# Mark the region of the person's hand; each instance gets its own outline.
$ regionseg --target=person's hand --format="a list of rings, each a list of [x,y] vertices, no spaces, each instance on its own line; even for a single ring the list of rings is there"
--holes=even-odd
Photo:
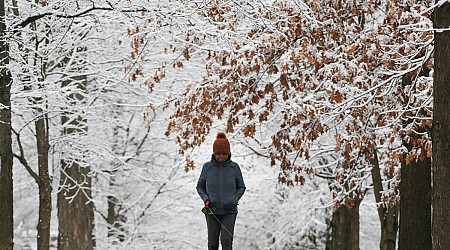
[[[208,199],[204,201],[205,205],[202,209],[201,212],[204,212],[202,213],[207,214],[211,212],[210,207],[209,209],[210,201]]]

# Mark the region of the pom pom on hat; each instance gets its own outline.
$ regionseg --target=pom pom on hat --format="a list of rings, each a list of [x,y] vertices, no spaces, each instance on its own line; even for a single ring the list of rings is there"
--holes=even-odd
[[[221,132],[219,132],[216,137],[217,138],[214,142],[213,147],[213,152],[215,155],[218,154],[222,153],[223,154],[230,154],[230,144],[227,138],[226,137],[225,133]]]
[[[221,138],[225,138],[226,140],[226,136],[225,133],[221,132],[219,132],[216,137],[217,139]]]

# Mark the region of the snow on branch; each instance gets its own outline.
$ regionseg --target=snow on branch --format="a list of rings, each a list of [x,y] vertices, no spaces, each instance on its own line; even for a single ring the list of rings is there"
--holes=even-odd
[[[18,28],[23,28],[35,21],[36,21],[46,16],[55,16],[61,18],[65,18],[69,19],[74,18],[81,17],[93,11],[99,10],[104,11],[109,11],[118,10],[112,6],[112,5],[108,7],[100,7],[93,5],[92,7],[81,10],[79,12],[72,14],[64,14],[57,12],[50,11],[27,17],[27,18],[16,23],[11,26],[11,30],[15,33],[20,29]],[[142,7],[143,8],[129,9],[123,9],[119,11],[125,13],[141,12],[145,12],[149,11],[147,9]]]

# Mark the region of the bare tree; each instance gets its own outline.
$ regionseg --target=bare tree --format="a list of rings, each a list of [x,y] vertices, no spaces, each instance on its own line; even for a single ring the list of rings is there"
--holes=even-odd
[[[37,228],[37,243],[38,249],[49,249],[50,235],[50,229],[52,205],[52,176],[50,176],[49,167],[50,132],[49,127],[50,120],[47,112],[48,108],[47,99],[43,98],[45,89],[45,76],[48,74],[45,71],[47,62],[46,58],[39,53],[39,49],[49,43],[48,32],[44,32],[44,39],[40,39],[40,35],[37,31],[39,27],[37,22],[31,23],[31,31],[27,36],[23,36],[22,32],[16,33],[16,37],[23,41],[19,48],[24,62],[28,62],[31,65],[24,65],[21,72],[18,73],[18,78],[22,84],[23,90],[31,92],[35,89],[36,96],[27,98],[34,113],[35,134],[37,154],[38,158],[38,174],[33,170],[25,156],[25,150],[20,138],[20,132],[14,131],[17,137],[17,141],[20,151],[20,155],[13,154],[25,167],[29,174],[33,177],[37,184],[39,189],[39,214]],[[15,8],[13,13],[18,18],[20,13],[16,2],[13,4]],[[39,77],[35,77],[31,72],[38,72]],[[48,25],[44,23],[44,30],[48,30]],[[37,45],[35,47],[27,46],[29,44]],[[34,80],[38,80],[36,84],[33,84]],[[25,41],[29,37],[29,43]],[[45,6],[45,2],[40,3]]]
[[[12,144],[11,109],[10,90],[13,82],[9,68],[9,49],[6,26],[5,14],[5,0],[0,0],[0,76],[1,74],[0,83],[0,160],[1,164],[0,175],[0,249],[11,250],[13,249],[13,192],[13,161]]]
[[[64,152],[61,161],[60,186],[58,193],[58,217],[59,223],[58,248],[64,250],[80,248],[88,250],[94,248],[95,244],[93,232],[94,226],[94,213],[91,188],[92,182],[91,169],[86,159],[78,158],[77,155],[69,155]],[[62,87],[66,87],[70,85],[75,86],[76,92],[69,95],[68,102],[74,106],[87,101],[85,99],[87,80],[87,76],[79,75],[82,71],[83,63],[78,67],[71,68],[70,62],[80,60],[75,58],[79,52],[84,50],[77,47],[66,61],[67,62],[64,66],[80,72],[75,76],[71,77],[63,82]],[[87,130],[86,119],[81,115],[68,109],[61,118],[64,130],[63,134],[76,140],[77,136],[87,136]],[[69,145],[75,146],[72,141]]]

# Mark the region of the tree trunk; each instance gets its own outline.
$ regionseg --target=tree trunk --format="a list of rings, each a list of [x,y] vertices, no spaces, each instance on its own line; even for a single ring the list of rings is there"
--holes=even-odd
[[[89,250],[94,248],[95,244],[93,239],[94,219],[94,213],[91,192],[92,179],[90,175],[90,168],[86,166],[80,166],[79,162],[84,161],[81,159],[72,159],[74,160],[63,159],[61,162],[60,190],[58,194],[58,215],[59,223],[58,250],[69,250],[78,249]],[[64,134],[68,135],[75,134],[82,134],[86,132],[85,120],[81,117],[76,118],[69,122],[69,114],[62,116],[62,123],[68,125],[64,130]],[[86,92],[86,76],[73,77],[73,80],[78,82],[78,87],[82,92]],[[72,94],[73,105],[84,101],[83,95],[77,94]],[[70,81],[64,81],[63,87],[68,85]]]
[[[110,241],[112,244],[116,244],[118,239],[121,243],[125,240],[125,236],[126,234],[122,226],[122,223],[126,222],[126,217],[118,212],[116,208],[116,203],[117,205],[118,200],[116,197],[112,196],[108,196],[108,212],[107,216],[108,230],[108,237]]]
[[[111,243],[115,243],[115,236],[117,235],[116,230],[117,225],[116,221],[117,219],[116,209],[116,205],[118,201],[116,197],[113,195],[109,195],[107,198],[107,203],[108,207],[107,214],[107,218],[106,218],[108,226],[108,232],[107,236]],[[117,150],[115,145],[119,145],[118,139],[118,135],[119,127],[115,126],[113,130],[113,138],[114,142],[112,148],[112,150],[115,154]],[[117,174],[116,171],[109,172],[110,176],[109,185],[111,191],[112,191],[114,186],[115,186],[115,179],[116,179],[115,175]],[[117,119],[117,115],[114,115],[114,118]]]
[[[400,219],[399,242],[399,250],[426,250],[431,249],[432,244],[431,237],[431,158],[427,158],[423,161],[411,161],[408,165],[403,159],[401,169],[401,180],[399,185],[400,193]]]
[[[37,181],[39,188],[39,218],[37,228],[37,244],[38,250],[48,250],[50,241],[50,228],[52,204],[52,178],[49,172],[49,126],[48,128],[49,121],[48,116],[42,108],[35,108],[36,119],[35,123],[37,151],[38,157],[38,165],[39,177]],[[34,57],[34,66],[45,70],[46,58],[42,58],[36,51]],[[32,99],[33,104],[36,105],[47,101],[40,97],[36,97]],[[43,90],[45,80],[40,78],[38,88]],[[31,42],[35,42],[39,40],[36,33]],[[35,32],[37,24],[33,22],[31,28]],[[40,58],[41,65],[39,65],[38,58]],[[26,49],[25,54],[29,53],[28,49]],[[46,73],[42,71],[42,75],[46,75]],[[46,44],[50,43],[45,39]],[[31,82],[31,79],[26,79],[30,82]]]
[[[107,215],[108,231],[108,239],[109,237],[112,241],[113,239],[113,238],[116,234],[115,226],[116,222],[116,217],[115,207],[117,200],[114,196],[109,196],[107,197],[108,201],[108,211]]]
[[[11,102],[10,98],[11,94],[10,90],[12,83],[12,78],[9,69],[9,47],[5,35],[6,31],[5,16],[5,5],[4,0],[0,0],[0,77],[1,75],[0,84],[0,159],[1,163],[0,176],[0,249],[5,250],[13,250],[13,244],[14,231],[13,218],[13,155],[12,151]]]
[[[116,205],[117,205],[119,201],[113,194],[107,197],[108,204],[108,208],[106,220],[108,225],[108,236],[109,240],[112,244],[116,244],[118,239],[122,243],[125,239],[126,232],[122,224],[127,220],[126,216],[120,213],[120,206],[118,210]],[[119,155],[118,151],[117,146],[123,144],[119,140],[119,126],[115,126],[113,132],[113,136],[114,142],[112,148],[112,152]],[[112,170],[114,171],[109,172],[110,176],[109,187],[110,185],[110,192],[114,194],[114,188],[116,185],[116,180],[117,170]],[[120,154],[125,157],[126,151],[125,150]],[[114,118],[118,119],[116,113],[114,113]],[[143,143],[139,144],[143,146]]]
[[[89,250],[94,248],[93,235],[93,208],[91,198],[91,178],[89,175],[89,169],[85,167],[81,167],[76,163],[72,163],[71,166],[66,162],[62,161],[61,182],[61,189],[58,195],[58,214],[59,224],[58,247],[59,250],[67,250],[78,249]],[[74,179],[77,183],[73,183]]]
[[[431,158],[428,157],[424,145],[418,145],[417,141],[427,141],[422,135],[426,134],[430,135],[432,128],[427,125],[423,126],[417,125],[417,120],[410,117],[416,117],[418,116],[429,119],[430,115],[428,111],[423,108],[418,111],[410,112],[404,115],[403,126],[408,132],[404,137],[402,142],[407,151],[404,155],[401,165],[401,177],[399,185],[400,199],[400,210],[399,239],[398,246],[400,250],[428,250],[432,248],[431,227]],[[402,86],[414,85],[411,78],[405,75],[402,79]],[[406,162],[407,155],[412,152],[416,154],[409,163]],[[409,95],[404,94],[403,98],[404,100],[403,105],[407,106],[409,101]],[[418,76],[427,75],[428,69],[424,66]]]
[[[384,217],[380,220],[381,224],[381,231],[380,250],[395,250],[396,248],[396,244],[398,229],[398,224],[399,212],[398,205],[394,205],[396,206],[385,208],[383,207],[382,209],[384,213]]]
[[[398,229],[398,205],[394,204],[392,207],[388,207],[381,205],[381,193],[383,190],[383,188],[380,170],[377,152],[375,147],[373,151],[373,157],[371,161],[372,169],[372,178],[374,187],[374,191],[375,199],[378,205],[378,209],[377,207],[379,218],[381,231],[380,250],[395,250],[396,246],[397,235]]]
[[[434,89],[433,138],[433,190],[432,194],[433,198],[433,223],[432,228],[433,246],[433,250],[450,250],[450,189],[448,185],[450,178],[450,75],[450,65],[448,61],[450,57],[450,30],[442,32],[435,32],[434,75]],[[436,8],[433,13],[433,26],[437,29],[450,27],[450,3],[445,3],[441,6]]]
[[[333,213],[332,218],[332,245],[331,250],[359,250],[359,208],[361,200],[357,199],[353,207],[349,208],[343,205],[342,205]]]
[[[49,249],[50,237],[50,229],[52,197],[51,198],[52,186],[52,180],[49,173],[49,159],[48,161],[49,147],[48,120],[47,115],[41,115],[35,122],[37,145],[38,158],[39,180],[38,184],[39,186],[39,219],[37,227],[38,232],[37,241],[38,250]],[[42,114],[42,110],[40,110],[39,114]]]
[[[108,233],[107,235],[111,243],[114,244],[116,243],[116,238],[123,242],[124,238],[123,236],[120,232],[120,221],[118,220],[120,216],[116,208],[116,204],[118,203],[118,199],[113,195],[109,195],[107,198],[108,209],[107,212],[107,218],[106,218],[108,226]],[[110,173],[111,175],[109,183],[110,189],[111,191],[115,185],[115,179],[116,171],[113,171]]]
[[[325,219],[326,225],[327,225],[327,229],[325,238],[325,250],[331,250],[332,248],[332,217],[331,219],[328,215]]]

